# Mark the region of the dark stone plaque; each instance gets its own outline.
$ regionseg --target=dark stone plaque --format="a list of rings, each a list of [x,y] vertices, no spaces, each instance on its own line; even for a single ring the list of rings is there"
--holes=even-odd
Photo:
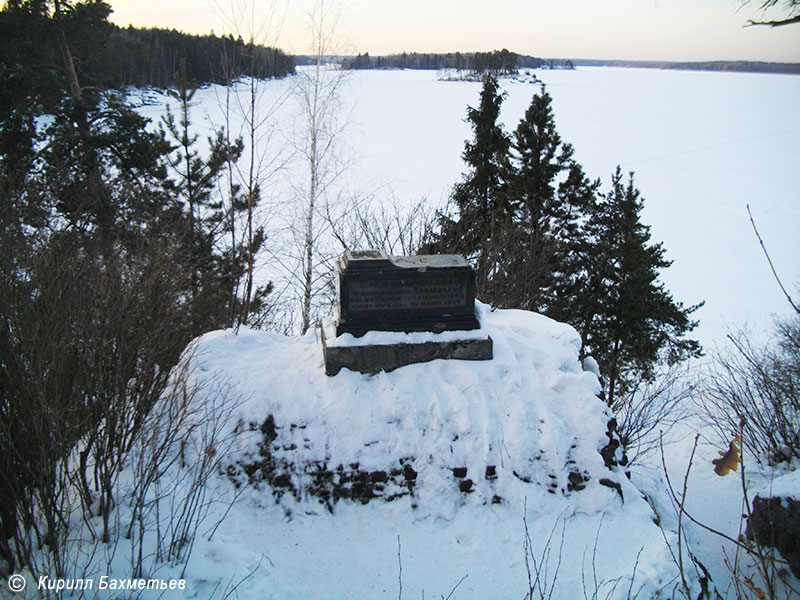
[[[480,328],[475,315],[475,288],[474,273],[465,258],[455,255],[440,255],[405,257],[391,257],[379,251],[346,252],[338,262],[339,310],[336,334],[349,333],[359,337],[372,330],[413,332],[418,331],[470,330]]]

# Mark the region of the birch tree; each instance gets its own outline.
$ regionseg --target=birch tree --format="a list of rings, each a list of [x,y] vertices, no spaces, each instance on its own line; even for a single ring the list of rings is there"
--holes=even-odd
[[[301,253],[300,279],[301,333],[305,333],[311,325],[313,300],[319,291],[323,276],[319,268],[323,258],[318,251],[318,245],[325,233],[324,221],[321,216],[323,205],[329,214],[330,203],[334,201],[331,187],[345,169],[336,149],[342,133],[340,93],[347,71],[327,61],[341,50],[337,32],[342,14],[337,3],[326,0],[319,0],[308,15],[313,64],[298,72],[296,91],[303,118],[303,134],[297,149],[304,163],[305,183],[296,187],[301,207],[302,223],[295,227],[295,235],[299,238]]]

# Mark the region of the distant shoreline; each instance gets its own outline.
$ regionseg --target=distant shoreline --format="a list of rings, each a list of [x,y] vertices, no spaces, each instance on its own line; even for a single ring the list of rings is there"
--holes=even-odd
[[[440,70],[446,68],[455,68],[459,61],[466,61],[463,68],[469,69],[468,61],[478,55],[496,57],[505,54],[516,59],[516,69],[521,69],[593,67],[643,68],[677,70],[787,74],[800,75],[800,63],[788,63],[757,61],[708,61],[686,62],[651,60],[638,60],[567,58],[544,58],[518,54],[504,50],[487,53],[429,53],[407,52],[396,54],[373,56],[368,54],[328,56],[327,59],[349,64],[348,68],[359,69],[408,69]],[[313,64],[314,57],[302,55],[292,55],[295,65]]]
[[[780,63],[753,61],[716,61],[694,62],[647,61],[619,60],[577,59],[571,59],[575,67],[585,66],[640,68],[653,68],[675,70],[711,71],[734,72],[792,74],[796,75],[800,74],[800,63]]]

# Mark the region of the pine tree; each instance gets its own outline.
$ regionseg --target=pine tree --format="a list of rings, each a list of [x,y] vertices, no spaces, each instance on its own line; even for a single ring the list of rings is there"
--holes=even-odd
[[[469,169],[461,182],[455,185],[451,197],[458,210],[457,220],[444,217],[440,219],[441,233],[429,250],[463,254],[475,263],[479,296],[484,296],[483,292],[492,270],[491,247],[496,243],[500,225],[505,219],[503,206],[499,205],[500,193],[505,185],[510,139],[498,122],[501,106],[505,96],[499,89],[497,77],[492,73],[485,75],[478,108],[468,107],[466,120],[470,123],[473,133],[473,139],[466,142],[462,157]]]
[[[511,169],[507,176],[508,185],[502,193],[512,218],[506,223],[508,230],[504,232],[506,251],[503,261],[506,270],[497,272],[492,280],[490,296],[497,305],[546,312],[555,305],[555,286],[563,274],[570,244],[576,232],[578,220],[599,184],[588,181],[579,164],[574,160],[572,147],[562,142],[556,129],[549,95],[544,88],[540,94],[536,94],[513,135]]]
[[[197,87],[187,80],[185,64],[182,60],[180,69],[176,75],[176,89],[169,92],[179,103],[180,116],[178,121],[169,109],[163,121],[173,141],[177,144],[176,151],[169,160],[176,177],[173,192],[183,203],[187,221],[187,231],[183,241],[189,257],[191,273],[191,295],[195,305],[198,325],[219,326],[230,323],[231,307],[225,307],[233,300],[230,293],[244,273],[243,257],[217,252],[225,234],[229,233],[232,221],[224,210],[246,211],[248,206],[235,198],[226,208],[216,194],[218,180],[226,173],[225,169],[241,155],[243,144],[241,138],[230,143],[223,130],[218,130],[208,140],[208,157],[202,157],[196,147],[198,136],[192,132],[190,108]],[[230,190],[233,195],[238,190]]]
[[[572,317],[565,319],[577,328],[583,340],[582,355],[592,355],[598,362],[603,378],[603,395],[612,408],[632,390],[632,384],[639,379],[652,377],[655,366],[664,360],[673,363],[700,354],[698,342],[682,337],[697,325],[689,317],[699,306],[685,307],[674,299],[658,279],[660,272],[671,264],[661,243],[651,243],[649,227],[641,222],[640,217],[643,201],[631,175],[626,185],[619,166],[612,177],[611,189],[591,205],[579,242],[573,245],[571,258],[573,277],[559,287],[563,297],[571,308]]]

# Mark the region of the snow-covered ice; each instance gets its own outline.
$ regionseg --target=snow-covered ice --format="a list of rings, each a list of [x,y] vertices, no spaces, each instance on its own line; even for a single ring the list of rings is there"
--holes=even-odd
[[[677,299],[688,305],[707,302],[695,315],[701,324],[694,333],[706,348],[725,344],[728,331],[747,325],[766,341],[772,314],[787,314],[788,308],[753,233],[746,210],[748,204],[778,272],[791,292],[800,284],[797,237],[800,226],[800,189],[795,183],[800,150],[800,77],[788,75],[609,68],[535,71],[552,97],[556,126],[563,140],[573,145],[576,157],[591,178],[602,178],[606,190],[616,165],[635,173],[635,181],[645,200],[643,221],[652,227],[653,241],[662,242],[673,264],[661,277]],[[438,81],[436,71],[355,71],[342,89],[341,120],[349,123],[339,151],[347,157],[348,169],[336,184],[349,195],[371,195],[412,205],[425,197],[434,206],[441,206],[465,169],[460,155],[471,132],[465,120],[466,108],[478,103],[481,83]],[[270,168],[289,158],[292,137],[302,120],[291,96],[292,78],[261,83],[260,114],[270,116],[261,135],[259,152],[268,157],[283,155]],[[293,182],[300,180],[297,162],[290,162],[263,185],[265,224],[273,245],[296,211]],[[509,133],[515,128],[540,85],[505,79],[501,84],[507,95],[500,118]],[[192,116],[199,130],[224,125],[224,90],[214,85],[196,93]],[[140,112],[156,120],[163,114],[163,103],[143,106]],[[258,271],[263,279],[281,280],[273,265],[266,263]],[[241,133],[241,117],[232,114],[232,133]]]

